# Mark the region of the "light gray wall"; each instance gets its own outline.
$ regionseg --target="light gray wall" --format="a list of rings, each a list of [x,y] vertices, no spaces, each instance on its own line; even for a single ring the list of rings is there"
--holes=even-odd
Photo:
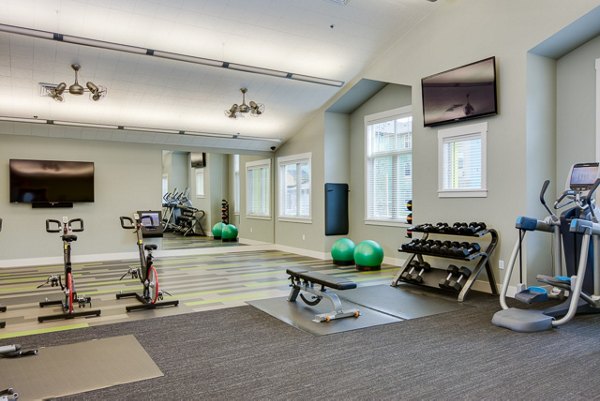
[[[377,241],[383,248],[385,256],[395,258],[399,257],[397,249],[405,240],[406,228],[374,225],[366,225],[364,221],[365,217],[365,147],[364,118],[368,115],[383,112],[412,104],[411,88],[403,85],[389,84],[372,97],[353,113],[350,120],[351,134],[350,173],[351,177],[350,184],[349,204],[351,205],[350,214],[350,232],[349,236],[356,244],[367,239]],[[417,180],[420,175],[413,167],[413,183]],[[420,210],[417,206],[414,210]]]
[[[349,183],[350,179],[350,120],[348,114],[325,112],[324,143],[324,183]]]
[[[532,0],[528,1],[508,0],[500,2],[493,0],[463,0],[436,2],[437,11],[419,24],[386,51],[365,71],[364,78],[382,81],[403,83],[412,87],[414,120],[413,131],[414,188],[415,222],[458,221],[484,221],[500,232],[501,243],[491,263],[496,271],[499,258],[507,261],[517,235],[514,225],[515,218],[526,209],[528,173],[526,160],[527,130],[527,51],[597,6],[597,1],[579,0],[570,2],[567,8],[561,0]],[[488,122],[487,171],[488,198],[437,198],[437,128],[423,128],[420,80],[425,76],[479,60],[494,55],[497,59],[499,115],[478,120]]]
[[[528,53],[527,58],[527,116],[526,161],[527,175],[526,190],[527,210],[521,214],[541,219],[548,215],[538,198],[544,181],[551,180],[551,186],[547,189],[545,198],[551,208],[555,198],[556,179],[554,173],[556,166],[556,60]],[[531,285],[537,282],[536,278],[537,274],[553,275],[551,252],[551,236],[545,233],[530,233],[527,237],[526,257],[524,265],[527,283]],[[518,283],[518,274],[513,274],[512,283]]]
[[[595,60],[600,57],[600,37],[596,37],[559,59],[556,66],[557,76],[557,157],[556,173],[558,186],[557,193],[561,193],[564,189],[567,175],[572,164],[579,162],[587,162],[596,160],[595,149],[596,144],[595,131],[595,122],[596,108],[595,89],[596,81]]]
[[[106,142],[83,141],[72,139],[55,139],[36,137],[4,135],[0,134],[0,187],[4,195],[0,205],[0,216],[4,221],[1,237],[0,259],[21,259],[41,257],[58,257],[62,255],[60,237],[56,234],[45,233],[45,220],[49,218],[60,219],[64,216],[84,219],[86,230],[78,235],[79,239],[73,246],[73,256],[91,254],[135,251],[135,241],[130,232],[120,228],[118,217],[122,215],[130,215],[137,210],[161,210],[161,168],[162,150],[157,147],[146,145]],[[95,163],[95,203],[76,203],[72,209],[32,209],[30,204],[9,204],[8,194],[9,182],[8,161],[12,158],[91,161]]]
[[[324,145],[325,113],[317,113],[301,131],[285,143],[277,152],[276,157],[287,156],[311,152],[311,205],[312,223],[306,223],[275,220],[275,241],[279,244],[321,252],[325,250],[324,231]],[[274,216],[278,216],[279,198],[275,196],[276,206],[274,210]],[[278,181],[273,181],[276,183],[274,193],[277,194],[278,188]],[[277,169],[275,158],[273,170]],[[276,173],[275,180],[279,179]]]

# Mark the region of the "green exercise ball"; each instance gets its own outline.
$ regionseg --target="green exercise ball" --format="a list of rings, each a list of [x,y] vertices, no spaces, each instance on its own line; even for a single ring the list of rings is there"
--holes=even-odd
[[[224,224],[222,228],[222,233],[221,235],[222,241],[229,242],[237,241],[238,231],[237,227],[235,225],[229,224]]]
[[[384,255],[383,249],[377,242],[370,240],[364,240],[355,247],[354,254],[354,258],[357,269],[362,271],[369,270],[380,270]]]
[[[223,222],[217,222],[212,228],[212,232],[214,239],[221,239],[222,235],[222,231],[224,224]]]
[[[354,264],[354,255],[355,245],[353,241],[348,238],[341,238],[336,241],[333,245],[331,249],[331,255],[333,259],[334,264],[339,265],[350,265]]]

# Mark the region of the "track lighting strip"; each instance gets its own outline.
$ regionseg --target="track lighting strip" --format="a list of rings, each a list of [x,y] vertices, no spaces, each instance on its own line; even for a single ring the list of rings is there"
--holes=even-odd
[[[111,42],[39,30],[4,24],[0,24],[0,32],[3,32],[50,40],[62,41],[62,42],[87,46],[96,48],[157,57],[172,60],[192,63],[200,65],[224,68],[238,71],[247,72],[293,80],[329,86],[340,87],[344,86],[344,81],[335,80],[310,76],[277,70],[222,61],[158,50],[144,48]]]
[[[170,129],[142,127],[115,125],[96,124],[70,121],[63,121],[47,119],[15,117],[9,116],[0,116],[0,121],[8,122],[21,123],[46,124],[60,126],[67,126],[84,128],[115,129],[141,132],[156,133],[172,134],[196,136],[225,139],[249,140],[266,142],[271,143],[281,143],[281,139],[275,138],[265,138],[249,136],[243,136],[238,133],[234,134],[211,133],[196,131],[189,131]]]

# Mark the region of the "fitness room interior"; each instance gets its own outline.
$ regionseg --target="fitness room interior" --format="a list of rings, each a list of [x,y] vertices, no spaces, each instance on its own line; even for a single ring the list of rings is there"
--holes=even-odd
[[[76,1],[4,0],[0,18],[0,400],[64,399],[69,400],[251,400],[598,399],[600,384],[589,374],[600,361],[600,211],[595,202],[600,172],[600,0],[304,0]]]

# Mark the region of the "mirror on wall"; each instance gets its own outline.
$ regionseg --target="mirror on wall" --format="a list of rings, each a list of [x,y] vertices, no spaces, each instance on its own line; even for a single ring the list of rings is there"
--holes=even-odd
[[[240,245],[235,241],[223,241],[212,238],[211,233],[213,225],[224,220],[239,227],[239,155],[199,152],[192,152],[163,150],[162,155],[162,182],[161,217],[164,228],[163,235],[152,240],[163,249],[177,249]]]

